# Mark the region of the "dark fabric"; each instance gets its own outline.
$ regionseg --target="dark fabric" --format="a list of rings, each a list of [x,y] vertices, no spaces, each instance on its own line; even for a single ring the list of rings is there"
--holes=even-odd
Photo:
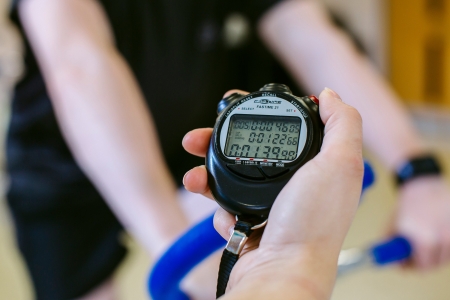
[[[224,21],[232,12],[238,12],[247,17],[253,29],[260,16],[278,0],[227,1],[207,0],[101,0],[113,29],[117,47],[131,67],[143,92],[156,124],[165,158],[175,179],[180,184],[184,173],[192,167],[205,162],[186,153],[181,146],[182,136],[191,129],[213,126],[216,116],[216,106],[225,91],[233,87],[253,91],[270,82],[292,83],[256,36],[254,30],[246,44],[237,49],[227,49],[223,42],[222,35]],[[11,183],[8,193],[8,201],[15,220],[19,245],[28,265],[35,286],[38,299],[54,300],[75,298],[84,294],[108,277],[126,253],[116,237],[122,228],[95,188],[75,162],[60,132],[44,82],[31,48],[26,41],[25,63],[27,72],[16,87],[12,108],[12,115],[7,138],[7,165]],[[11,17],[22,32],[17,12],[17,1],[13,2]]]
[[[18,199],[22,201],[12,201],[11,205],[16,227],[18,244],[29,270],[34,286],[37,299],[53,300],[60,299],[73,299],[83,295],[108,279],[126,254],[126,250],[119,242],[119,234],[123,229],[104,202],[98,200],[100,195],[82,193],[82,190],[76,191],[59,191],[51,191],[51,196],[44,194],[31,194],[27,196],[9,194],[10,199]],[[25,205],[39,201],[37,206]]]

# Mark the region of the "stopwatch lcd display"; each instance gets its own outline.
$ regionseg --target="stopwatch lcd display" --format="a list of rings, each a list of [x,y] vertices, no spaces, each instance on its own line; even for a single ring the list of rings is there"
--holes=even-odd
[[[297,156],[298,146],[302,123],[302,120],[298,117],[275,116],[263,115],[234,114],[230,120],[226,142],[225,151],[225,156],[232,157],[283,160],[295,160]]]

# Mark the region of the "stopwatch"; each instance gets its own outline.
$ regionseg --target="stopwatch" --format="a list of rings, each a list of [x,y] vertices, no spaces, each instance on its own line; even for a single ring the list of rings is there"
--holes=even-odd
[[[208,173],[208,184],[213,195],[218,204],[227,211],[239,217],[248,217],[262,219],[266,219],[273,204],[278,194],[297,170],[316,155],[320,150],[324,134],[324,127],[319,114],[319,100],[313,96],[299,97],[293,95],[291,91],[286,85],[272,83],[266,85],[258,91],[245,95],[236,93],[220,101],[218,105],[218,117],[215,124],[206,158],[206,166]]]

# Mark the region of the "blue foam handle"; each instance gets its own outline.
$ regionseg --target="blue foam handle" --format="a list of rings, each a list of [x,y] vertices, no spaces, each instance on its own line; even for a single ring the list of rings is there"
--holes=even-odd
[[[213,215],[212,215],[190,229],[169,248],[157,262],[154,266],[148,280],[148,288],[153,300],[189,300],[188,296],[180,290],[180,284],[184,277],[198,264],[218,249],[222,248],[226,245],[226,241],[216,232],[213,226]],[[362,187],[363,192],[375,182],[375,175],[373,170],[368,162],[364,162],[364,175]]]
[[[180,284],[183,278],[198,264],[217,250],[224,247],[226,242],[215,230],[213,224],[213,219],[213,214],[190,229],[169,248],[157,262],[153,268],[148,281],[148,287],[153,300],[189,300],[188,296],[180,290]]]
[[[405,260],[411,257],[413,249],[410,243],[406,238],[399,236],[392,238],[392,239],[376,245],[371,248],[370,251],[373,257],[375,264],[381,266],[398,262]]]
[[[362,187],[362,191],[364,191],[371,186],[372,186],[375,181],[375,175],[374,171],[371,166],[367,161],[364,161],[364,173]]]

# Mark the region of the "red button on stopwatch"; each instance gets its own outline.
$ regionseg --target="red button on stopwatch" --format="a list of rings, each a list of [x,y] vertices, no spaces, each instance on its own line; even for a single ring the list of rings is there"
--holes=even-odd
[[[319,105],[319,99],[314,95],[310,95],[309,97],[315,104]]]

